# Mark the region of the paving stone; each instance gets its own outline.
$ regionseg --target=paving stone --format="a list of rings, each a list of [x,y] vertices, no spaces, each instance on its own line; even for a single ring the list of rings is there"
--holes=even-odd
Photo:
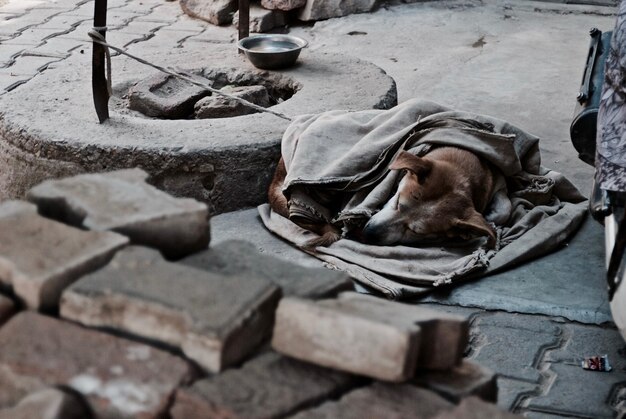
[[[147,248],[133,246],[118,253],[107,267],[78,281],[62,295],[61,316],[91,326],[103,326],[131,333],[146,338],[154,339],[181,348],[186,355],[208,370],[217,372],[240,361],[271,336],[275,309],[280,297],[280,289],[270,282],[250,275],[242,276],[224,276],[165,261],[158,252]]]
[[[4,409],[0,409],[0,419],[88,419],[92,418],[92,413],[90,407],[80,396],[55,388],[47,388],[42,390],[35,392],[23,398],[15,407]]]
[[[147,116],[160,118],[177,119],[185,118],[193,113],[194,105],[197,101],[208,94],[208,91],[202,88],[164,73],[160,73],[141,81],[131,88],[129,92],[129,108],[142,113]],[[207,80],[202,79],[201,81],[209,83]]]
[[[421,371],[416,374],[416,383],[421,386],[436,392],[448,400],[454,403],[459,403],[460,400],[471,396],[475,396],[487,401],[496,403],[498,392],[497,378],[495,373],[490,369],[470,360],[464,359],[461,363],[450,370],[446,371]]]
[[[18,297],[24,301],[27,307],[35,309],[54,309],[64,288],[83,275],[99,268],[107,263],[116,251],[128,243],[128,239],[115,233],[107,232],[83,231],[39,216],[34,205],[19,201],[6,201],[0,205],[0,229],[2,236],[0,243],[0,283],[10,286]]]
[[[271,281],[280,287],[284,296],[306,297],[314,299],[335,296],[338,292],[353,289],[352,281],[347,274],[339,271],[321,268],[306,267],[280,259],[268,254],[261,253],[257,247],[249,242],[232,240],[219,243],[204,251],[193,254],[178,262],[183,264],[207,271],[230,276],[253,276]]]
[[[344,16],[356,13],[362,13],[371,11],[376,4],[376,0],[307,0],[303,8],[299,10],[298,19],[305,21],[320,20]]]
[[[254,33],[259,33],[268,32],[275,28],[285,26],[287,22],[287,17],[285,12],[280,10],[269,10],[260,6],[255,3],[251,3],[249,11],[249,32]],[[239,28],[239,11],[236,11],[233,17],[233,25],[237,28]]]
[[[296,9],[302,7],[306,4],[306,0],[261,0],[261,6],[269,10],[277,10],[288,11]]]
[[[331,397],[335,397],[358,384],[358,380],[351,375],[305,363],[273,353],[268,353],[246,363],[242,368],[228,370],[219,375],[198,381],[188,388],[182,388],[177,391],[174,405],[170,412],[172,419],[207,418],[253,419],[260,418],[268,419],[284,417],[296,411],[319,403]]]
[[[0,74],[8,74],[16,76],[28,76],[31,78],[43,71],[53,62],[59,61],[59,58],[42,57],[32,56],[19,56],[11,66],[0,70]]]
[[[470,398],[463,399],[459,405],[452,410],[444,412],[436,417],[439,419],[483,419],[487,418],[492,419],[508,419],[523,418],[521,416],[504,411],[500,409],[495,405],[484,401],[476,397],[468,397]]]
[[[414,375],[416,367],[432,369],[449,369],[459,362],[467,342],[468,326],[467,320],[462,317],[355,293],[341,293],[338,299],[314,301],[285,297],[280,303],[277,311],[272,346],[281,353],[321,365],[389,381],[405,381]]]
[[[194,106],[194,116],[199,119],[218,118],[225,118],[256,113],[257,111],[236,101],[220,95],[214,94],[211,96],[205,97],[197,102]],[[266,107],[270,107],[270,101],[267,89],[263,86],[239,86],[235,87],[227,86],[219,90],[226,93],[253,103],[259,106]]]
[[[0,294],[0,326],[5,322],[13,315],[16,310],[15,303],[9,298],[5,296]]]
[[[406,384],[398,385],[376,383],[371,386],[355,390],[349,393],[336,402],[328,402],[316,408],[301,412],[292,418],[297,419],[352,419],[375,418],[396,419],[409,418],[422,419],[431,418],[451,409],[455,406],[433,392]]]
[[[0,329],[0,400],[0,407],[12,406],[25,396],[48,385],[66,385],[85,395],[98,417],[114,418],[156,418],[163,414],[175,389],[193,379],[195,373],[193,367],[181,359],[170,354],[146,345],[88,329],[29,311],[18,313]]]
[[[187,15],[204,20],[216,25],[222,25],[232,23],[232,17],[238,6],[238,2],[235,0],[180,0],[180,4],[183,10]]]
[[[541,385],[538,383],[530,383],[523,381],[501,377],[498,377],[497,381],[498,387],[498,392],[497,405],[504,410],[512,411],[516,411],[525,396],[530,396],[542,393],[541,392]]]
[[[147,174],[139,169],[129,169],[99,174],[85,174],[59,180],[46,181],[32,188],[27,195],[28,199],[37,204],[41,213],[72,225],[79,226],[92,230],[112,230],[128,236],[133,243],[145,245],[159,249],[168,257],[177,258],[207,247],[209,240],[208,210],[206,205],[191,199],[175,198],[146,183]]]
[[[538,367],[539,362],[545,348],[558,346],[562,339],[561,327],[547,317],[504,313],[482,314],[472,325],[472,359],[495,370],[500,376],[532,382],[539,382],[540,374]]]
[[[549,366],[549,373],[553,378],[549,390],[546,394],[530,399],[528,408],[534,411],[565,416],[572,415],[597,418],[608,417],[614,417],[616,412],[607,402],[621,383],[626,382],[626,359],[623,340],[617,329],[573,324],[569,324],[565,326],[570,339],[561,348],[551,351],[543,359]],[[613,370],[609,373],[583,370],[580,364],[585,357],[607,354]]]

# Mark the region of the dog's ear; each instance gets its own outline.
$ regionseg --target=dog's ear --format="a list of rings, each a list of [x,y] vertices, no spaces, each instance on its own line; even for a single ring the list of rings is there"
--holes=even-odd
[[[468,216],[463,219],[458,219],[454,221],[454,227],[462,232],[469,233],[469,235],[488,236],[488,245],[490,248],[494,248],[496,243],[496,235],[493,229],[486,221],[483,216],[474,209],[472,209]]]
[[[416,174],[421,183],[426,175],[432,170],[432,161],[418,157],[406,151],[402,151],[390,165],[388,169],[397,170],[406,169]]]

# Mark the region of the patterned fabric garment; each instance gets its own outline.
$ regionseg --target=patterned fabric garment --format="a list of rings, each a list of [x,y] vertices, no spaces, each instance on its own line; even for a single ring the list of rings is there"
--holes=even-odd
[[[598,115],[597,153],[596,160],[596,176],[598,183],[602,189],[611,191],[626,192],[626,0],[622,0],[620,5],[616,24],[611,41],[611,49],[606,61],[604,87]]]

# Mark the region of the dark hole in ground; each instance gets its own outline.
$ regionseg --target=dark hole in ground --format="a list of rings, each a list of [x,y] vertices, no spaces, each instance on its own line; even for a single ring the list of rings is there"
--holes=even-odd
[[[232,99],[207,90],[167,74],[158,74],[139,81],[129,88],[123,99],[129,101],[123,106],[152,118],[169,119],[201,119],[233,117],[259,112]],[[187,75],[216,89],[266,108],[270,107],[288,100],[301,88],[300,84],[288,76],[267,71],[252,71],[233,68],[211,69],[206,69],[186,71]]]

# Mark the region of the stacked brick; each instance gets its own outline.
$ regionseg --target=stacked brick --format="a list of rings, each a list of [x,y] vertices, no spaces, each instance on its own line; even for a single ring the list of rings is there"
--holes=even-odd
[[[344,16],[356,13],[363,13],[372,11],[377,5],[376,0],[262,0],[258,2],[250,2],[250,32],[268,32],[275,28],[285,26],[294,20],[305,21],[314,21]],[[217,25],[233,24],[238,28],[238,0],[179,0],[183,11],[192,17],[201,19]]]
[[[252,245],[234,241],[209,248],[207,207],[195,201],[172,197],[147,184],[145,173],[136,169],[47,181],[31,189],[26,197],[32,202],[10,201],[0,205],[0,418],[68,418],[79,417],[154,418],[168,416],[175,418],[257,418],[412,417],[471,417],[467,414],[507,417],[487,401],[495,401],[497,389],[494,372],[462,358],[469,337],[466,318],[346,291],[352,284],[344,274],[319,268],[305,268],[258,253]]]

